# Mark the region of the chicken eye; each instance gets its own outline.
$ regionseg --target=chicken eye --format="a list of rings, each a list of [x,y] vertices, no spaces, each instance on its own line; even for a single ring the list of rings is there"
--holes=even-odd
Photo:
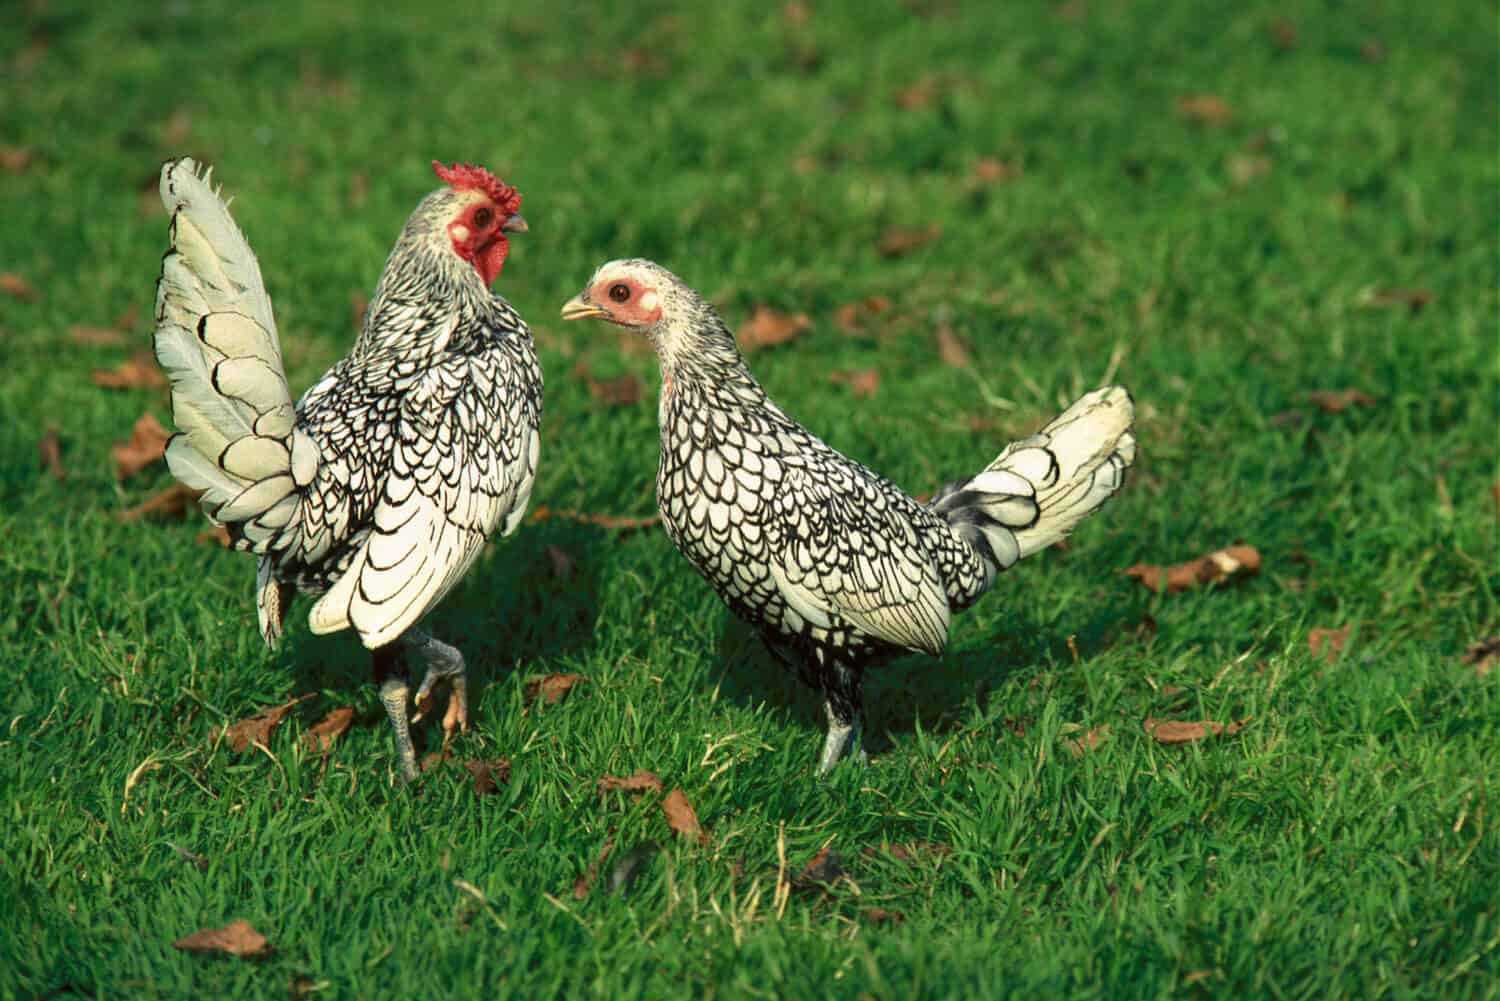
[[[616,283],[610,287],[608,294],[610,299],[618,303],[623,303],[629,299],[631,294],[630,288],[625,283]]]
[[[482,206],[473,213],[472,222],[478,228],[483,229],[488,227],[493,220],[494,213],[488,206]]]

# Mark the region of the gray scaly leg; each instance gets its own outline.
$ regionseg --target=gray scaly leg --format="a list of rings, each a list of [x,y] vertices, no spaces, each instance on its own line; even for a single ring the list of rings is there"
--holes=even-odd
[[[397,643],[373,650],[375,678],[380,685],[380,698],[393,728],[400,775],[403,782],[409,783],[417,777],[415,752],[411,737],[407,711],[409,690]]]
[[[854,761],[862,765],[868,764],[868,756],[861,744],[862,723],[858,713],[851,717],[843,716],[837,711],[831,701],[825,701],[825,711],[828,721],[828,727],[819,764],[819,775],[826,775],[849,751]]]
[[[422,631],[414,629],[408,631],[401,641],[404,646],[421,658],[428,668],[415,697],[416,712],[412,722],[419,721],[427,710],[433,689],[439,682],[447,681],[450,693],[442,724],[446,736],[456,727],[461,731],[467,728],[466,675],[464,660],[459,650],[434,638]]]

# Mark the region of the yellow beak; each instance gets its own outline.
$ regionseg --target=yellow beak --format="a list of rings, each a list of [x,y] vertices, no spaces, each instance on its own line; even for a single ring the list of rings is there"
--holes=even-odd
[[[561,315],[563,319],[568,320],[591,318],[607,319],[611,316],[608,311],[602,307],[587,300],[584,293],[580,293],[562,306]]]

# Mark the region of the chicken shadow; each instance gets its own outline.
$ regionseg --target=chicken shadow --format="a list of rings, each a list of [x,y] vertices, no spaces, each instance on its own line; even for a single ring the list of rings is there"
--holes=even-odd
[[[939,733],[958,729],[976,708],[981,715],[988,714],[988,695],[999,683],[1037,673],[1049,664],[1066,663],[1074,657],[1067,640],[1071,634],[1078,657],[1088,657],[1110,646],[1133,619],[1129,608],[1107,608],[1060,625],[1055,622],[1045,625],[1017,616],[1003,632],[987,637],[968,637],[951,646],[941,659],[913,654],[868,669],[864,674],[865,747],[875,754],[890,749],[891,737],[916,732]],[[821,736],[826,726],[821,694],[801,683],[794,672],[767,650],[754,629],[728,614],[716,648],[721,669],[717,679],[720,696],[749,709],[764,704]]]

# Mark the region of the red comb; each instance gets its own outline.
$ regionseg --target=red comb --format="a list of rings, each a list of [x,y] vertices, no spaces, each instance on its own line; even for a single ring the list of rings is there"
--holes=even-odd
[[[507,214],[514,214],[519,210],[521,195],[514,187],[502,181],[485,168],[471,165],[455,163],[446,167],[439,161],[433,160],[432,166],[436,175],[458,190],[474,189],[482,191]]]

